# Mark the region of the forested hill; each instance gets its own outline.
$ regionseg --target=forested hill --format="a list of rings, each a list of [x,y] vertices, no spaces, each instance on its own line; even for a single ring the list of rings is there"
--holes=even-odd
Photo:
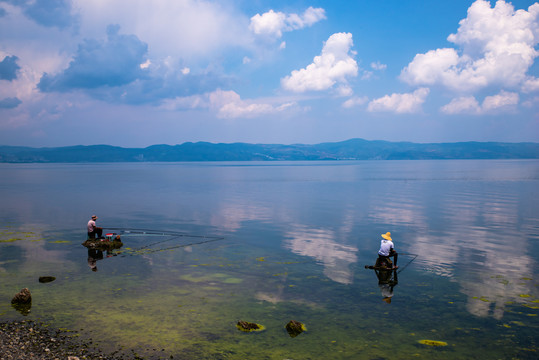
[[[539,143],[466,142],[450,143],[432,143],[428,144],[405,142],[371,141],[360,139],[352,139],[345,141],[311,145],[301,144],[284,145],[270,144],[188,142],[178,145],[155,145],[144,148],[126,148],[104,145],[78,146],[47,148],[0,146],[0,162],[21,163],[37,162],[42,163],[112,162],[169,162],[192,161],[251,161],[274,160],[383,160],[426,159],[539,159]]]

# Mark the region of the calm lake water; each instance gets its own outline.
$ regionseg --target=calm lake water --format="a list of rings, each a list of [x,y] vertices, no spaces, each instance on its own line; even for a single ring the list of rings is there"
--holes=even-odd
[[[538,272],[539,224],[539,161],[468,161],[364,161],[308,162],[60,164],[0,164],[0,321],[28,319],[46,321],[57,327],[79,331],[106,350],[133,351],[149,358],[212,359],[535,359],[539,357],[539,281]],[[123,248],[99,255],[81,245],[86,239],[86,223],[95,212],[106,232],[122,233]],[[379,281],[376,272],[364,268],[375,263],[382,233],[390,231],[399,254],[398,269],[388,281]],[[25,286],[32,292],[32,307],[26,316],[10,306],[11,297]],[[235,327],[239,319],[264,325],[263,332],[242,333]],[[293,338],[284,328],[291,319],[303,322],[308,330]],[[424,345],[421,340],[444,341],[445,346]],[[39,276],[56,276],[52,283],[39,283]],[[392,291],[391,303],[383,297]]]

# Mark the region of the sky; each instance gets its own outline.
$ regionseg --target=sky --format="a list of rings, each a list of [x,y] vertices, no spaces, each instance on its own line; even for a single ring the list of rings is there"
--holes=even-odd
[[[156,144],[180,144],[185,142],[313,144],[346,140],[351,138],[428,143],[470,141],[539,142],[539,3],[527,0],[501,1],[339,0],[329,1],[209,0],[0,0],[0,145],[45,147],[102,144],[130,147],[144,147]]]

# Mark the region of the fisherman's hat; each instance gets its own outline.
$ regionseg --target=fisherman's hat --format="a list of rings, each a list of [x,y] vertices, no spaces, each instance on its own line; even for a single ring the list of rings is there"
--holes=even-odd
[[[380,235],[385,239],[391,241],[392,241],[391,234],[392,233],[388,232],[387,233]]]
[[[93,215],[90,217],[94,220],[96,220],[98,217],[95,215]]]

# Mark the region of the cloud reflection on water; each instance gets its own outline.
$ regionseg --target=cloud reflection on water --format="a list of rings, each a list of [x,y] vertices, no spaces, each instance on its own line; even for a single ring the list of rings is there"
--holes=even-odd
[[[341,244],[337,242],[337,237],[334,231],[327,229],[321,229],[311,228],[305,225],[293,224],[284,236],[284,247],[289,249],[293,252],[300,255],[312,257],[324,266],[324,274],[329,278],[334,281],[345,284],[351,284],[353,281],[353,274],[349,266],[357,262],[356,252],[358,251],[357,247]]]

